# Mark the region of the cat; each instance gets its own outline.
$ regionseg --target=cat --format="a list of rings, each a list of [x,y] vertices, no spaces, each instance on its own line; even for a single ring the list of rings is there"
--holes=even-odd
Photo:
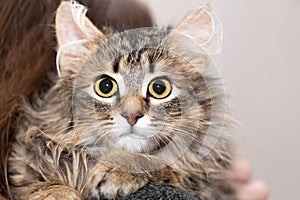
[[[56,32],[58,44],[57,65],[59,76],[54,79],[55,85],[45,94],[37,95],[35,102],[24,101],[24,105],[21,109],[16,137],[9,156],[8,168],[11,191],[14,199],[114,199],[132,194],[148,184],[159,185],[168,185],[188,191],[200,199],[234,199],[234,188],[229,179],[228,167],[233,157],[232,145],[228,136],[222,134],[213,148],[207,146],[205,138],[214,123],[215,108],[222,107],[220,93],[213,77],[209,77],[206,71],[210,62],[206,53],[214,51],[216,43],[211,38],[216,35],[214,17],[206,6],[195,8],[176,28],[143,28],[119,33],[108,27],[97,29],[85,15],[86,8],[74,1],[63,1],[56,12]],[[209,155],[202,157],[200,149],[204,146],[210,150]]]

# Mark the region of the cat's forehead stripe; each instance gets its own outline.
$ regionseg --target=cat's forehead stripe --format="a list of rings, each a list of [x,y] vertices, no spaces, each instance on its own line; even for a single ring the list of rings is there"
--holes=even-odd
[[[142,48],[138,50],[134,50],[128,54],[127,59],[127,63],[131,63],[131,64],[135,63],[139,63],[141,60],[141,58],[144,53],[144,52],[148,50],[148,48]]]
[[[138,50],[133,50],[133,51],[127,54],[124,54],[120,56],[115,59],[112,65],[114,73],[118,73],[120,68],[120,64],[121,60],[126,60],[126,64],[132,64],[139,63],[141,59],[142,54],[147,50],[143,48],[142,49],[137,51]]]
[[[115,59],[112,65],[112,70],[113,68],[114,73],[119,73],[120,69],[121,66],[122,68],[122,65],[121,62],[126,65],[138,65],[143,64],[139,62],[143,62],[142,59],[143,55],[146,55],[146,62],[149,63],[149,71],[150,73],[154,73],[155,66],[155,62],[156,62],[158,58],[162,56],[162,54],[161,50],[155,50],[147,48],[142,48],[138,50],[134,50],[127,54],[124,54],[120,56]],[[131,66],[129,66],[125,67],[124,65],[123,67],[127,68]]]
[[[113,65],[113,70],[116,74],[117,72],[118,74],[119,68],[121,57],[118,57],[114,60]]]
[[[149,66],[149,71],[150,73],[154,73],[155,64],[154,63],[150,63]]]

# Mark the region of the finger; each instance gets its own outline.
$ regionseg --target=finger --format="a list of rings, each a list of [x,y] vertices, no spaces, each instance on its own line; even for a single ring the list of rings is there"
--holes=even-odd
[[[247,185],[240,187],[237,193],[237,199],[240,200],[267,200],[269,196],[269,192],[267,187],[265,183],[261,181],[257,181]]]
[[[245,160],[238,160],[233,162],[231,168],[230,166],[231,173],[232,171],[233,180],[238,182],[241,183],[249,183],[251,179],[252,175],[252,171],[251,166],[249,162]]]

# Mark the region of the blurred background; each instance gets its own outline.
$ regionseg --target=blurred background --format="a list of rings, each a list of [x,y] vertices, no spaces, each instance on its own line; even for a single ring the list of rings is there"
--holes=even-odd
[[[254,170],[253,174],[254,178],[264,180],[269,186],[271,193],[270,200],[299,199],[300,157],[300,28],[300,0],[239,0],[228,0],[224,1],[216,0],[211,2],[212,8],[218,15],[223,23],[224,29],[223,49],[221,55],[213,57],[224,79],[226,90],[230,97],[229,101],[230,115],[239,121],[242,125],[232,130],[239,146],[239,156],[247,159],[252,163]],[[150,6],[159,25],[175,25],[191,10],[204,2],[200,0],[141,0]]]

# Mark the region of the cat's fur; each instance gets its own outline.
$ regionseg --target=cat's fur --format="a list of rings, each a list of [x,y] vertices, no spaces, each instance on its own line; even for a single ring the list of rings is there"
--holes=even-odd
[[[59,47],[58,59],[60,78],[47,77],[49,81],[54,80],[55,84],[47,93],[36,94],[36,99],[30,102],[25,100],[18,115],[17,134],[9,158],[9,178],[12,194],[15,199],[88,199],[113,198],[130,194],[148,184],[169,185],[186,190],[202,199],[230,199],[232,194],[227,168],[232,158],[232,153],[229,138],[222,135],[208,156],[201,158],[198,150],[204,145],[204,138],[211,123],[212,107],[222,105],[214,81],[204,72],[209,63],[207,57],[203,52],[199,52],[193,63],[198,65],[198,69],[172,51],[180,46],[172,35],[171,29],[146,29],[121,33],[120,37],[107,40],[115,34],[114,30],[103,27],[99,32],[80,10],[81,6],[75,3],[63,2],[56,14],[56,29]],[[136,109],[158,123],[163,123],[165,118],[167,123],[155,140],[148,140],[144,143],[130,138],[130,146],[121,141],[121,137],[112,131],[117,130],[115,118],[128,109],[132,111]],[[94,97],[88,90],[91,83],[102,73],[123,77],[125,90],[109,102]],[[172,81],[175,97],[160,102],[141,94],[143,80],[148,76],[158,76],[162,74]],[[171,142],[169,151],[180,158],[171,163],[163,162],[164,153],[159,155],[154,151],[167,142]],[[171,144],[175,137],[177,143],[191,139],[191,135],[186,134],[192,134],[192,141],[182,155],[177,155],[177,146]],[[190,16],[203,16],[203,9],[198,9]],[[160,67],[156,64],[167,65],[178,74]],[[182,22],[176,30],[182,31],[187,23]],[[111,143],[118,148],[103,148]],[[73,8],[78,13],[78,20],[74,18]],[[184,74],[186,80],[181,80],[179,74]],[[187,83],[191,85],[192,91],[185,87]],[[159,107],[163,108],[165,113],[159,112]],[[112,61],[108,68],[106,61]],[[133,51],[129,51],[131,46],[135,46]],[[94,113],[95,118],[91,118],[90,113]],[[72,35],[65,34],[69,29]],[[196,97],[197,105],[192,103]],[[100,124],[95,129],[95,122]],[[147,128],[151,128],[154,124],[150,124]],[[189,22],[190,15],[185,19]],[[121,54],[116,56],[116,52]]]
[[[11,144],[15,136],[19,113],[19,108],[22,104],[24,98],[35,99],[35,94],[47,91],[52,84],[46,77],[49,72],[55,71],[55,55],[56,53],[54,49],[56,45],[55,32],[53,27],[55,11],[61,1],[29,0],[31,1],[9,0],[2,0],[0,8],[0,22],[1,38],[0,42],[1,46],[0,51],[0,145],[0,194],[8,198],[9,196],[9,188],[7,178],[7,158]],[[142,4],[133,0],[128,1],[118,0],[82,0],[81,2],[91,9],[87,14],[94,23],[100,28],[105,25],[110,26],[117,30],[121,30],[140,27],[146,27],[154,25],[152,18],[147,8]]]

